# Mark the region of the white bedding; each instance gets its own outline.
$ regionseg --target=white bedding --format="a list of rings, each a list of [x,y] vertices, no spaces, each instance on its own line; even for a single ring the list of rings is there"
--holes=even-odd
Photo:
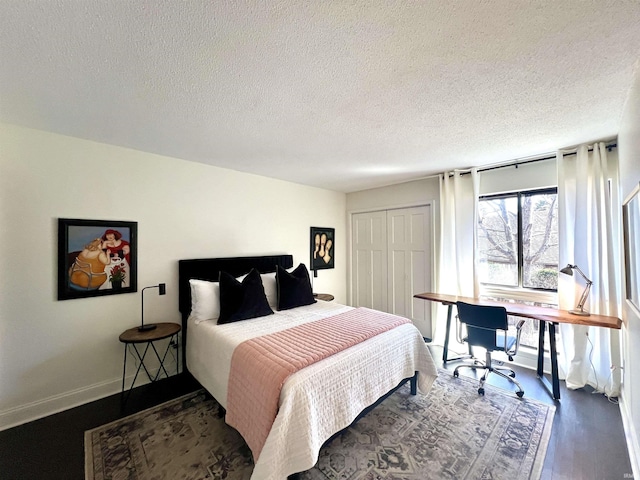
[[[418,370],[418,388],[421,393],[427,393],[437,375],[437,369],[419,331],[411,324],[405,324],[305,368],[288,378],[281,392],[279,412],[252,474],[252,480],[272,479],[285,480],[288,475],[309,469],[315,464],[322,444],[335,433],[352,423],[360,412],[394,387],[403,379],[411,376]],[[203,321],[197,324],[191,318],[188,325],[186,354],[188,370],[226,409],[227,384],[233,350],[242,341],[340,313],[352,308],[334,303],[319,301],[311,305],[283,311],[276,311],[274,315],[219,326],[214,321]]]

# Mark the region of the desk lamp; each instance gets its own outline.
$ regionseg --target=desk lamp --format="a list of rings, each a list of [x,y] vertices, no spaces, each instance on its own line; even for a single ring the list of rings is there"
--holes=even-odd
[[[142,321],[141,326],[137,328],[139,332],[148,331],[154,329],[158,326],[154,324],[150,324],[146,325],[144,323],[144,290],[152,288],[159,288],[159,295],[166,295],[166,283],[161,283],[153,286],[144,287],[141,292],[142,300],[142,313],[141,317]]]
[[[577,265],[568,264],[568,265],[560,270],[560,272],[568,275],[573,276],[573,270],[577,270],[579,272],[586,282],[586,286],[583,292],[577,305],[575,310],[570,310],[569,313],[577,315],[585,316],[589,316],[591,314],[584,310],[584,305],[587,299],[591,286],[593,282],[587,278],[585,274],[581,271]]]

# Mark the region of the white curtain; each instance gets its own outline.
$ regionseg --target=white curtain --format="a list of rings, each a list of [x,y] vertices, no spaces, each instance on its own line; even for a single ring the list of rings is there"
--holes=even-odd
[[[557,155],[558,174],[559,236],[560,269],[568,264],[577,265],[594,284],[584,308],[592,313],[618,317],[621,298],[621,269],[618,209],[611,206],[619,204],[619,184],[617,164],[608,161],[605,143],[598,143],[592,146],[581,145],[574,154],[560,151]],[[620,388],[620,342],[619,331],[605,328],[561,324],[562,355],[560,368],[563,372],[568,388],[575,389],[588,385],[610,396],[618,396]],[[566,310],[574,309],[585,287],[585,282],[578,272],[574,272],[574,276],[559,274],[558,294],[560,308]]]
[[[440,176],[440,216],[441,230],[439,246],[438,267],[436,281],[436,289],[438,293],[473,297],[477,297],[479,293],[479,285],[476,273],[476,233],[479,180],[477,168],[470,171],[456,170],[452,172],[446,172]],[[440,304],[436,310],[436,321],[434,335],[434,342],[441,345],[444,341],[446,320],[446,310]],[[455,346],[455,322],[452,322],[452,331],[450,336],[451,346]]]

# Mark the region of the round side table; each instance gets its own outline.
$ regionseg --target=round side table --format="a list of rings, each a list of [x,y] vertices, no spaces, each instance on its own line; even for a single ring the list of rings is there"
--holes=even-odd
[[[329,302],[334,300],[334,296],[332,294],[322,293],[316,293],[318,294],[314,294],[314,296],[316,299],[325,301]]]
[[[125,390],[125,386],[127,355],[129,351],[136,356],[139,362],[134,378],[128,390],[129,394],[134,386],[141,369],[145,371],[149,380],[153,382],[158,380],[163,371],[166,378],[170,376],[164,365],[166,358],[171,347],[175,345],[178,350],[176,357],[176,375],[179,371],[179,348],[178,335],[181,330],[181,325],[174,323],[156,323],[156,328],[139,332],[138,327],[131,328],[123,332],[119,337],[119,341],[125,344],[123,368],[122,388],[121,393],[123,394]],[[145,364],[145,358],[150,348],[154,353],[159,363],[159,367],[155,375],[152,375]],[[155,346],[154,342],[170,338],[162,357]],[[137,345],[145,344],[142,354]]]

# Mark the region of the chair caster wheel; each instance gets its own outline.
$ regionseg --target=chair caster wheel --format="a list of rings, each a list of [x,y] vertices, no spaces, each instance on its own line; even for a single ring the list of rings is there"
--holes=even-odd
[[[484,387],[483,389],[482,387],[478,389],[478,394],[483,395],[484,397],[485,392]]]
[[[516,377],[516,373],[514,372],[512,372],[508,375],[512,378],[515,378]]]
[[[453,374],[454,377],[457,378],[459,377],[459,375],[458,371],[454,371]]]
[[[517,394],[516,395],[520,398],[522,398],[524,395],[524,391],[519,391],[515,393]]]

